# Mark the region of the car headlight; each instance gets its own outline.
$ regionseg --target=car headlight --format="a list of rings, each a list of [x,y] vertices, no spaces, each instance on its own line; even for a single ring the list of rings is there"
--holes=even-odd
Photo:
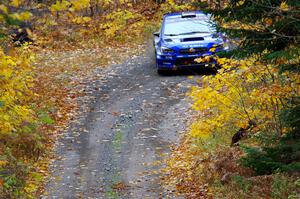
[[[228,43],[224,43],[223,46],[223,50],[227,50],[225,51],[229,50],[229,46]]]
[[[211,52],[226,50],[225,51],[229,49],[228,44],[226,43],[222,43],[218,44],[214,44],[211,49],[211,50],[214,49],[216,50],[212,51]]]
[[[171,49],[166,47],[161,47],[161,49],[160,49],[162,53],[172,53],[175,51]]]

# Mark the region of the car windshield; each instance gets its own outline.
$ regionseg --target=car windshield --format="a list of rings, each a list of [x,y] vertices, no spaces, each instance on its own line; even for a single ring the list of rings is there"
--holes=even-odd
[[[205,21],[203,18],[196,17],[194,18],[176,18],[166,19],[165,23],[164,32],[163,34],[167,36],[173,36],[190,34],[201,33],[209,33],[214,32],[214,28],[212,27],[211,23],[206,17]]]

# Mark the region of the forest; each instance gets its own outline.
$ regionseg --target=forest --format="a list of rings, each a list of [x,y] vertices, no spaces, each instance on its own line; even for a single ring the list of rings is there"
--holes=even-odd
[[[151,57],[153,49],[148,50],[154,33],[159,29],[163,15],[167,13],[200,10],[211,15],[216,24],[216,28],[235,44],[235,48],[228,52],[221,52],[213,55],[220,66],[215,74],[167,76],[153,78],[151,81],[171,81],[176,78],[183,78],[188,89],[182,95],[189,110],[183,113],[186,126],[177,143],[170,146],[170,151],[156,162],[149,163],[159,167],[150,171],[159,177],[159,185],[161,190],[172,190],[171,195],[165,194],[164,198],[181,196],[185,198],[281,198],[296,199],[300,197],[300,2],[296,0],[250,0],[222,0],[216,1],[202,0],[56,0],[1,0],[0,5],[0,198],[39,198],[47,193],[47,183],[52,174],[50,165],[57,159],[56,154],[57,143],[65,136],[72,123],[84,113],[88,119],[88,112],[93,112],[93,108],[82,111],[84,104],[91,104],[91,99],[100,103],[108,94],[101,94],[100,90],[110,85],[104,81],[104,86],[97,86],[99,81],[111,73],[109,68],[124,63],[131,58],[145,56]],[[124,193],[132,187],[121,180],[114,182],[111,189],[105,188],[105,198],[126,198]],[[125,147],[122,141],[126,135],[120,131],[114,134],[112,144],[114,149],[122,151]],[[112,109],[111,116],[122,117],[122,107],[116,111]],[[156,127],[143,127],[142,131],[157,131]],[[145,97],[144,106],[151,106],[150,97]],[[147,80],[147,76],[155,76],[150,71],[137,84]],[[205,62],[210,57],[199,57],[196,62]],[[166,92],[173,92],[172,82],[166,87]],[[122,71],[130,71],[129,65],[124,64]],[[126,79],[138,80],[138,73]],[[90,93],[99,92],[99,96],[88,97]],[[141,198],[138,194],[129,198]],[[90,198],[85,195],[74,198]],[[126,121],[134,118],[124,116]],[[112,87],[113,91],[118,90],[118,86]],[[81,134],[87,133],[82,129]],[[115,75],[121,78],[122,74]]]

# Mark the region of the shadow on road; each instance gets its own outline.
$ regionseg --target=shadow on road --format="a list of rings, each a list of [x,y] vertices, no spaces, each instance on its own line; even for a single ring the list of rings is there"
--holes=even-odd
[[[201,75],[199,76],[208,75],[215,75],[217,73],[216,70],[207,68],[203,69],[203,68],[201,69],[184,69],[173,71],[164,71],[158,75],[163,76],[193,76],[197,75],[195,76]]]

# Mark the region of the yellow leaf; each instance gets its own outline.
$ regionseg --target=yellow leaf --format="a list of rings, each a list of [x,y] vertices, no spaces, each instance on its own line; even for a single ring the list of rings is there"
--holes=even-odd
[[[282,2],[280,5],[280,10],[284,11],[288,11],[289,9],[289,7],[286,2]]]
[[[10,5],[16,7],[18,7],[20,5],[20,1],[18,0],[11,0]]]
[[[212,48],[210,48],[210,52],[215,52],[216,50],[216,48],[214,47]]]
[[[267,26],[271,26],[273,24],[273,20],[270,18],[265,19],[264,21]]]
[[[8,8],[4,5],[0,5],[0,10],[4,12],[6,15],[8,12]]]
[[[197,57],[194,61],[198,63],[201,63],[205,61],[200,57],[198,59]]]
[[[7,163],[7,161],[5,160],[0,160],[0,167],[3,166],[5,166]]]

